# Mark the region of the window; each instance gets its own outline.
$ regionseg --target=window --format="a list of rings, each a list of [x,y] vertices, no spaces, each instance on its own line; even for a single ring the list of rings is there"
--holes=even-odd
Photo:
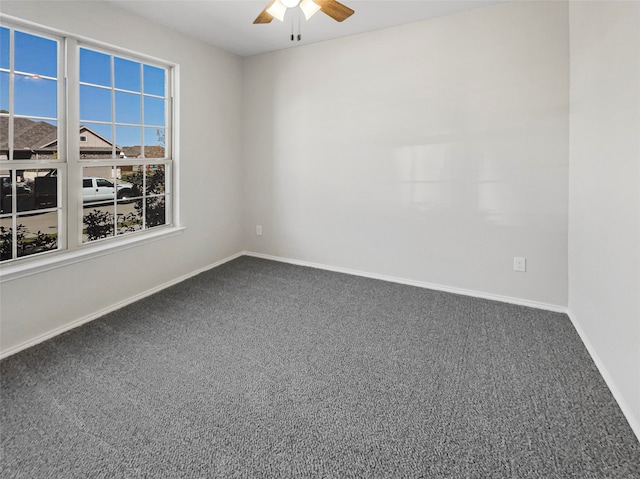
[[[147,63],[82,46],[79,51],[80,76],[80,127],[91,139],[90,146],[79,148],[84,177],[95,178],[94,190],[83,190],[83,242],[89,242],[165,225],[168,218],[166,207],[168,199],[167,172],[171,163],[167,158],[165,144],[167,117],[167,70]]]
[[[135,234],[144,235],[146,231],[172,225],[172,175],[174,167],[171,144],[172,122],[170,93],[173,69],[170,65],[138,55],[94,46],[76,39],[5,24],[0,27],[0,233],[0,262],[23,261],[25,257],[86,248],[98,241],[117,241],[118,237]],[[66,71],[66,83],[61,81]]]
[[[65,159],[57,149],[59,116],[58,101],[62,94],[62,85],[59,81],[61,42],[56,38],[0,27],[0,261],[8,261],[62,248],[61,231],[63,209],[60,194],[60,184],[58,172]]]

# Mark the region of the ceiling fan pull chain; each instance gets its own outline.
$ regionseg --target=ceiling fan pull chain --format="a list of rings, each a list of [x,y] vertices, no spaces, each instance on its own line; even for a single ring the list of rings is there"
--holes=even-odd
[[[301,41],[302,36],[301,31],[301,20],[300,11],[298,11],[298,31],[297,40],[300,41]]]

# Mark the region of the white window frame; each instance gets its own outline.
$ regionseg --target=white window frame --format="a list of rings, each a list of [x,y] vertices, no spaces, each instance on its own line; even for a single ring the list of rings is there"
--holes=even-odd
[[[80,36],[63,33],[47,27],[0,14],[0,26],[52,39],[58,40],[58,124],[58,160],[0,160],[0,169],[16,169],[59,168],[58,195],[58,205],[62,205],[60,209],[58,228],[58,249],[6,261],[0,264],[0,283],[35,274],[140,245],[181,234],[184,229],[179,223],[178,158],[178,100],[175,94],[178,90],[179,68],[177,64]],[[79,65],[79,52],[82,47],[166,69],[166,87],[165,160],[139,158],[123,160],[119,158],[88,160],[80,158],[80,141],[79,94],[80,88]],[[82,179],[84,166],[117,165],[143,165],[149,163],[164,164],[166,177],[165,216],[171,219],[164,225],[86,243],[82,242],[83,217]]]

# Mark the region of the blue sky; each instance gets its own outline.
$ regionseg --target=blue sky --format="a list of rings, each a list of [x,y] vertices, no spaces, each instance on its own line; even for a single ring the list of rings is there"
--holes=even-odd
[[[24,71],[32,75],[15,75],[15,114],[50,117],[56,118],[56,81],[36,77],[40,76],[47,76],[56,77],[57,59],[57,45],[55,41],[15,31],[15,71]],[[0,68],[9,69],[9,30],[3,27],[0,32]],[[8,73],[2,72],[0,76],[0,87],[2,91],[0,98],[0,108],[8,111]]]
[[[165,97],[165,69],[115,56],[111,56],[91,49],[80,48],[80,121],[113,141],[111,122],[115,124],[116,143],[121,146],[140,145],[142,135],[146,145],[158,145],[158,130],[164,128],[165,99],[155,96]],[[57,41],[15,31],[14,60],[16,73],[14,77],[14,112],[18,115],[56,119],[57,115]],[[8,70],[10,61],[10,38],[8,28],[1,27],[0,32],[0,69]],[[7,71],[0,71],[0,109],[9,110],[9,75]],[[112,87],[115,87],[115,119],[112,114]],[[106,122],[111,124],[101,124],[95,122]]]

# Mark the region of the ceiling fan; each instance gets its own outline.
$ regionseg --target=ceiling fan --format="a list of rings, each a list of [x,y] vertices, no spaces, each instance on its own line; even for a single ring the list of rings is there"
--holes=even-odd
[[[335,0],[271,0],[266,7],[252,23],[257,24],[270,23],[274,17],[283,22],[285,13],[288,8],[295,8],[299,5],[307,20],[318,11],[321,11],[338,22],[342,22],[353,14],[354,10],[342,4]]]

